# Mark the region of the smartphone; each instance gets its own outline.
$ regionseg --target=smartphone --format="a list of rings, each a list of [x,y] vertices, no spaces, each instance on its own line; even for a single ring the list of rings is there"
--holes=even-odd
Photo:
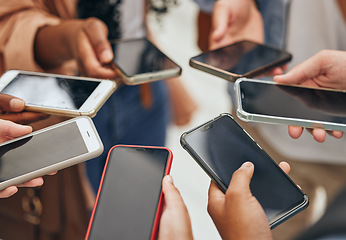
[[[175,77],[181,75],[181,67],[174,62],[146,38],[136,38],[138,39],[116,40],[110,41],[114,53],[113,68],[118,72],[121,77],[123,82],[128,85],[134,85]]]
[[[226,192],[233,174],[244,162],[250,161],[255,165],[255,170],[250,185],[251,191],[263,208],[267,217],[270,227],[273,228],[308,206],[308,198],[280,167],[276,163],[251,137],[234,119],[230,114],[221,114],[221,115],[181,135],[181,144],[183,147],[218,186],[224,192]]]
[[[165,175],[169,174],[172,162],[172,153],[168,148],[161,147],[137,146],[117,145],[110,150],[108,155],[96,200],[85,239],[144,239],[156,239],[161,212],[163,195],[161,190],[162,188],[162,180]]]
[[[197,69],[233,82],[237,79],[243,77],[254,77],[266,72],[275,67],[280,66],[290,61],[292,57],[292,55],[286,51],[268,45],[256,43],[251,41],[240,41],[224,47],[209,51],[204,52],[190,59],[190,66]]]
[[[40,176],[45,175],[99,156],[103,150],[103,145],[90,117],[79,117],[48,127],[23,136],[0,144],[0,191],[10,186],[19,184]]]
[[[74,117],[82,115],[91,117],[95,116],[97,112],[115,90],[116,88],[116,82],[109,80],[105,80],[90,78],[78,77],[25,71],[11,70],[5,73],[0,79],[0,93],[7,94],[23,99],[26,103],[26,110],[46,113],[50,114]]]
[[[346,131],[346,109],[345,105],[346,99],[346,92],[341,90],[307,87],[299,85],[286,85],[268,81],[264,81],[253,79],[238,79],[234,86],[237,100],[237,117],[245,121],[271,123],[292,125],[296,125],[309,128],[322,128],[328,130],[333,130]]]

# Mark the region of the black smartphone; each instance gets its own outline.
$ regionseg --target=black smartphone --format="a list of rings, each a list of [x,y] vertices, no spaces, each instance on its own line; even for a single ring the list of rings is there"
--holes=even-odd
[[[172,154],[169,149],[161,147],[138,146],[116,145],[109,152],[100,185],[97,197],[89,224],[89,227],[85,239],[120,239],[124,240],[141,239],[148,239],[152,240],[156,239],[161,212],[162,204],[162,178],[169,173],[172,161]]]
[[[230,45],[213,50],[204,52],[190,59],[190,66],[200,70],[225,79],[232,82],[241,77],[254,77],[266,72],[275,67],[280,66],[290,61],[292,57],[292,55],[286,51],[281,49],[275,48],[271,46],[250,41],[241,41]]]
[[[329,130],[333,130],[346,131],[346,109],[345,105],[346,99],[346,92],[342,90],[318,88],[294,85],[277,84],[276,82],[242,78],[237,80],[234,87],[236,92],[237,100],[237,116],[244,121],[271,123],[291,125],[296,125],[309,128],[317,127]]]
[[[181,137],[181,144],[186,151],[191,155],[200,166],[211,178],[219,187],[225,193],[233,174],[245,161],[251,161],[255,167],[254,174],[250,186],[252,193],[257,199],[265,211],[270,227],[273,228],[308,206],[308,198],[290,178],[282,170],[275,162],[247,133],[234,119],[230,114],[222,114],[212,120],[185,133]]]
[[[113,68],[118,72],[121,77],[123,82],[128,85],[135,85],[143,83],[165,79],[178,76],[181,74],[181,67],[173,61],[146,38],[138,38],[136,39],[114,40],[110,41],[114,53]]]

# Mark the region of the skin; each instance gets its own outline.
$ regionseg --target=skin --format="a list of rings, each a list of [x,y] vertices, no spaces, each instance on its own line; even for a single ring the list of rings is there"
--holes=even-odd
[[[29,126],[25,126],[14,123],[13,122],[0,119],[0,143],[10,140],[14,138],[19,137],[32,132],[32,128]],[[34,187],[39,186],[43,184],[43,178],[39,177],[26,182],[16,186],[11,186],[5,189],[0,191],[0,198],[6,198],[11,196],[17,192],[18,191],[18,187]]]
[[[256,42],[263,43],[264,41],[264,33],[263,20],[260,13],[257,8],[256,3],[252,0],[218,0],[215,4],[213,9],[212,16],[212,29],[209,40],[209,44],[211,49],[215,49],[241,40],[251,40]]]
[[[346,52],[333,50],[322,50],[309,59],[298,65],[287,73],[283,75],[274,76],[274,81],[286,84],[296,84],[306,86],[319,87],[346,90],[346,65],[344,64],[346,60]],[[315,128],[307,131],[311,132],[314,138],[318,142],[324,142],[327,133],[337,138],[341,138],[344,134],[339,131],[326,131],[322,129]],[[303,131],[303,128],[298,126],[289,126],[289,134],[292,138],[296,139],[300,137]]]
[[[25,107],[25,102],[21,99],[8,95],[4,94],[0,94],[0,119],[8,120],[16,123],[23,124],[28,124],[41,120],[48,118],[49,116],[48,114],[29,112],[24,111]]]
[[[254,165],[250,162],[245,162],[233,175],[229,187],[225,194],[217,187],[215,183],[211,182],[209,190],[208,208],[208,212],[211,217],[221,236],[225,240],[241,239],[242,240],[250,240],[254,239],[259,240],[263,239],[264,240],[272,239],[271,231],[263,209],[257,200],[252,194],[250,190],[250,183],[254,170]],[[280,167],[287,173],[289,172],[290,168],[287,163],[280,163]]]
[[[158,239],[173,240],[177,239],[186,240],[193,239],[193,237],[190,219],[187,209],[181,196],[178,190],[174,185],[172,177],[169,175],[164,177],[162,184],[162,189],[164,196],[164,203],[162,215],[161,217],[159,230]]]
[[[66,20],[55,26],[47,26],[39,30],[36,36],[34,47],[35,57],[38,64],[46,70],[59,67],[64,63],[69,60],[75,59],[77,61],[79,72],[83,75],[91,77],[96,77],[108,79],[114,79],[117,75],[115,71],[109,66],[113,58],[113,52],[110,44],[107,38],[108,34],[108,30],[105,24],[100,20],[96,18],[89,18],[85,20],[74,19],[72,20]]]

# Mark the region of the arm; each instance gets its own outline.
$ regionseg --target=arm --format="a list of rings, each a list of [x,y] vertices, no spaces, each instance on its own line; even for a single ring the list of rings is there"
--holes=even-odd
[[[274,81],[287,84],[300,84],[306,86],[310,86],[327,88],[340,89],[346,90],[346,52],[333,50],[322,50],[309,59],[293,68],[291,71],[283,75],[274,76]],[[303,127],[293,126],[289,126],[289,133],[292,138],[299,138],[303,131]],[[326,136],[326,132],[322,129],[313,129],[312,133],[316,141],[323,142]],[[337,138],[342,138],[343,133],[339,131],[334,131],[330,134]]]

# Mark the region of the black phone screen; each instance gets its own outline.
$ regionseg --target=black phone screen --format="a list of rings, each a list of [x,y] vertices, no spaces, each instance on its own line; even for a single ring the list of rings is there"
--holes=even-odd
[[[142,38],[138,39],[134,39],[122,41],[112,41],[111,44],[114,54],[114,60],[113,60],[116,65],[125,75],[129,77],[140,74],[148,73],[157,72],[169,69],[175,69],[179,67],[146,38]]]
[[[79,128],[75,122],[73,122],[36,134],[30,135],[22,139],[0,146],[0,183],[7,180],[38,170],[83,154],[88,153],[88,150],[81,135]]]
[[[89,239],[150,239],[153,227],[161,192],[162,180],[165,174],[167,163],[169,156],[169,152],[164,149],[137,147],[128,147],[118,146],[113,149],[110,154],[94,215],[89,235]]]
[[[261,68],[268,65],[273,65],[283,60],[289,61],[291,59],[291,55],[284,51],[265,45],[259,44],[254,42],[246,41],[242,41],[231,45],[203,53],[193,58],[195,61],[203,63],[228,72],[244,76],[248,73]]]
[[[304,202],[304,195],[301,191],[280,168],[244,131],[231,117],[226,115],[220,117],[213,121],[211,121],[193,131],[187,133],[185,139],[188,151],[204,166],[206,171],[210,173],[223,190],[225,192],[229,185],[233,172],[237,170],[244,162],[249,161],[253,163],[255,167],[254,174],[250,186],[252,193],[260,203],[265,212],[269,222],[276,220],[278,216],[283,214]]]
[[[269,116],[282,117],[294,119],[295,118],[317,121],[329,122],[341,124],[346,124],[346,109],[345,105],[346,99],[346,92],[302,87],[296,86],[279,85],[262,82],[241,81],[239,87],[243,110],[248,113]]]
[[[79,80],[57,77],[49,76],[43,76],[22,74],[18,74],[0,93],[11,95],[22,99],[29,105],[71,110],[78,110],[97,87],[101,83],[95,81]]]

